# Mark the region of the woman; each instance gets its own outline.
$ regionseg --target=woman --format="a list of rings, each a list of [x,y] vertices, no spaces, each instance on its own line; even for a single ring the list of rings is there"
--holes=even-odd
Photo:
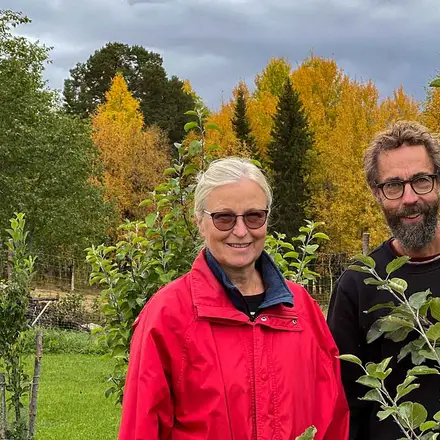
[[[196,259],[189,273],[161,289],[146,305],[135,324],[124,396],[122,420],[119,440],[237,440],[266,439],[293,440],[313,424],[318,429],[316,440],[344,440],[348,438],[348,411],[339,376],[337,350],[318,306],[303,287],[285,280],[264,249],[268,215],[272,199],[270,187],[260,170],[247,160],[233,158],[214,161],[200,179],[195,192],[195,211],[199,230],[207,245]]]

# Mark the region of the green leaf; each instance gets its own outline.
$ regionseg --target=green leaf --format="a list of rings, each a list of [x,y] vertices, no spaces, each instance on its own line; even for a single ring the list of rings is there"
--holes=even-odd
[[[425,302],[426,301],[428,292],[426,291],[422,291],[424,292],[417,292],[410,296],[409,301],[410,306],[417,310],[419,310]]]
[[[396,316],[392,315],[388,315],[384,317],[379,319],[381,331],[386,332],[393,331],[398,329],[402,327],[407,327],[411,329],[413,329],[413,322],[409,321],[406,319]]]
[[[436,340],[440,339],[440,322],[437,322],[437,323],[430,327],[426,332],[426,336],[427,336],[429,340],[434,341],[438,341]]]
[[[434,428],[437,427],[437,423],[433,421],[429,421],[422,423],[420,426],[420,430],[423,432]]]
[[[296,437],[296,440],[313,440],[317,431],[317,429],[313,426],[311,427],[310,427],[302,434],[298,437]]]
[[[418,366],[414,367],[407,372],[408,375],[416,376],[419,375],[438,374],[440,374],[440,372],[435,368],[428,367],[423,365],[424,366]]]
[[[350,270],[352,270],[363,273],[367,273],[369,274],[371,273],[369,269],[367,267],[355,265],[351,265],[347,268]]]
[[[410,260],[410,257],[406,256],[402,256],[395,259],[388,263],[386,267],[386,273],[389,275],[394,272],[400,268]]]
[[[155,213],[151,213],[147,215],[145,219],[145,222],[148,228],[152,228],[157,218],[157,214]]]
[[[311,255],[315,253],[319,247],[320,246],[316,244],[314,245],[309,245],[305,247],[305,251],[307,254]]]
[[[350,362],[362,366],[362,362],[357,356],[349,354],[342,354],[344,355],[340,355],[339,358],[341,360]]]
[[[439,411],[435,413],[433,417],[434,420],[438,422],[440,422],[440,411]]]
[[[418,403],[409,402],[405,402],[398,406],[398,412],[404,422],[404,425],[408,425],[413,429],[418,428],[421,424],[425,422],[428,414],[424,406]]]
[[[297,253],[299,252],[291,251],[284,254],[284,258],[296,258],[294,259],[298,258],[299,254]]]
[[[209,129],[218,131],[222,131],[221,130],[218,124],[211,122],[205,124],[205,129]]]
[[[385,284],[385,281],[375,279],[371,277],[369,278],[364,279],[364,283],[367,285],[372,285],[381,286]],[[393,305],[394,307],[394,302]]]
[[[192,121],[187,123],[184,125],[184,129],[186,133],[187,132],[192,129],[197,127],[198,125],[199,124],[195,121]]]
[[[401,342],[403,341],[407,338],[408,334],[414,329],[407,327],[404,327],[397,329],[386,334],[384,338],[389,339],[395,342]]]
[[[436,78],[435,80],[431,81],[432,82],[428,85],[431,87],[440,87],[440,78]]]
[[[376,264],[373,258],[362,254],[358,254],[360,255],[356,255],[353,259],[362,263],[366,266],[372,269],[374,269],[376,265]]]
[[[410,384],[412,385],[407,385],[409,386],[399,388],[400,386],[400,385],[397,387],[398,391],[396,398],[398,400],[408,394],[415,389],[419,388],[420,386],[420,384]]]
[[[146,199],[142,201],[141,201],[139,205],[141,207],[147,207],[152,205],[153,203],[154,202],[150,199]]]
[[[396,413],[397,412],[396,409],[392,408],[388,408],[380,412],[379,410],[377,413],[377,417],[382,421],[389,417],[391,415]]]
[[[377,366],[377,371],[380,372],[385,372],[392,358],[393,357],[388,357],[380,362]]]
[[[434,297],[436,298],[432,298],[431,301],[430,310],[433,317],[438,321],[440,321],[440,298]]]
[[[192,110],[189,110],[183,113],[186,115],[195,116],[198,116],[198,113],[196,111]]]
[[[194,140],[190,142],[190,143],[188,151],[191,156],[194,156],[200,153],[202,146],[201,142],[198,140]]]
[[[385,303],[377,304],[369,309],[368,311],[364,312],[365,313],[369,313],[377,310],[384,309],[391,309],[395,307],[395,303],[391,302],[387,302],[389,303]]]
[[[378,321],[374,322],[367,333],[367,343],[371,343],[373,342],[383,335],[383,333],[381,329],[381,324],[379,319]]]
[[[166,169],[165,170],[163,173],[164,176],[168,176],[177,174],[177,170],[175,168],[171,167]]]
[[[392,278],[389,282],[389,286],[395,291],[403,295],[405,292],[408,286],[407,282],[405,280],[398,278]]]
[[[364,397],[360,398],[360,400],[373,401],[379,402],[382,403],[382,399],[380,394],[378,390],[376,389],[372,389],[366,393]]]
[[[318,233],[313,234],[312,238],[314,239],[318,239],[318,238],[320,239],[329,240],[329,238],[327,234],[320,232],[316,232]]]
[[[363,375],[356,380],[356,382],[371,388],[380,388],[381,386],[381,382],[376,378],[374,378],[368,375]]]

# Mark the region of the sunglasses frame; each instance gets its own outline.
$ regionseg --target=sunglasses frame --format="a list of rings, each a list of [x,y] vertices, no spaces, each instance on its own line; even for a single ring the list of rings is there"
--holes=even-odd
[[[206,210],[203,210],[204,213],[210,215],[215,227],[219,230],[223,232],[229,231],[233,229],[237,222],[237,217],[242,217],[245,225],[248,229],[255,230],[261,228],[267,221],[269,209],[256,209],[249,211],[244,214],[237,214],[230,212],[220,211],[214,212],[210,212]],[[234,222],[233,222],[231,227],[227,229],[221,229],[217,226],[214,217],[218,214],[226,214],[235,216]],[[264,221],[260,226],[256,227],[252,227],[247,224],[246,219],[246,215],[257,212],[265,212],[265,217]]]

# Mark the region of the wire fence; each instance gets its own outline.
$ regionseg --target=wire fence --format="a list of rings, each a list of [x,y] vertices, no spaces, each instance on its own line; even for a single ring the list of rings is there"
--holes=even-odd
[[[29,324],[64,329],[88,331],[103,322],[103,317],[98,303],[99,291],[97,287],[90,287],[89,282],[91,268],[86,262],[60,256],[48,255],[39,255],[35,265],[34,289],[28,313]],[[320,253],[310,266],[310,269],[319,274],[316,280],[310,282],[306,287],[310,294],[317,300],[321,307],[325,310],[328,306],[335,283],[339,277],[348,266],[351,258],[347,253],[333,254]],[[8,278],[8,255],[6,251],[0,251],[0,280]]]

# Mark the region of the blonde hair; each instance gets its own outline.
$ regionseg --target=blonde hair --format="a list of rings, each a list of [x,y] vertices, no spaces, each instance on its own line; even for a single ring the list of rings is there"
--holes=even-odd
[[[195,214],[199,219],[203,214],[205,200],[214,189],[220,186],[227,184],[234,183],[242,179],[249,179],[259,184],[266,196],[268,209],[270,209],[272,202],[272,191],[268,182],[261,170],[248,159],[233,157],[229,157],[213,161],[205,172],[199,174],[198,179],[198,183],[195,190]]]
[[[430,132],[428,128],[414,121],[398,121],[393,124],[387,129],[379,133],[375,136],[366,150],[364,157],[364,169],[368,185],[374,190],[376,187],[376,182],[378,178],[378,157],[381,152],[396,149],[404,145],[409,146],[414,146],[423,145],[426,149],[434,165],[436,174],[440,168],[440,146],[438,141]]]

